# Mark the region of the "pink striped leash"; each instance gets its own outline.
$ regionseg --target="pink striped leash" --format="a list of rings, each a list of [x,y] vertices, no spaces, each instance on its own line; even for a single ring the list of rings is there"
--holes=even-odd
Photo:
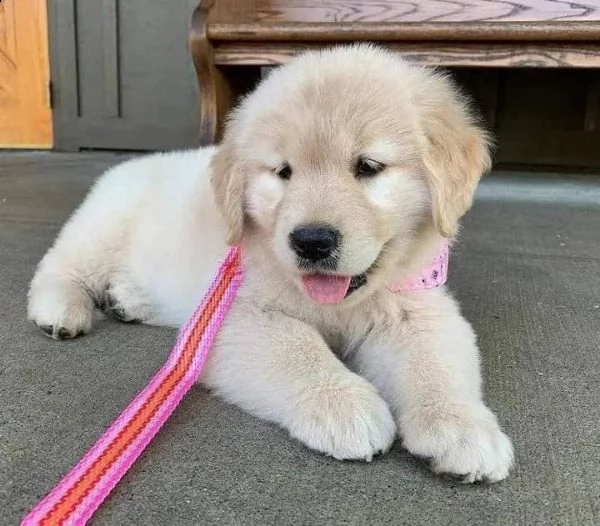
[[[232,304],[243,278],[240,249],[235,247],[230,249],[204,299],[190,320],[180,331],[175,345],[163,366],[80,461],[60,482],[22,521],[22,526],[65,524],[72,525],[82,525],[86,523],[154,437],[198,378],[202,370],[208,352]],[[146,408],[154,402],[160,391],[174,377],[178,378],[177,383],[169,389],[156,407]],[[149,417],[133,430],[131,425],[137,425],[136,418],[142,419],[144,409],[149,411]],[[119,441],[129,434],[133,438],[119,449]],[[101,461],[107,466],[96,477]],[[196,333],[198,341],[193,340]]]

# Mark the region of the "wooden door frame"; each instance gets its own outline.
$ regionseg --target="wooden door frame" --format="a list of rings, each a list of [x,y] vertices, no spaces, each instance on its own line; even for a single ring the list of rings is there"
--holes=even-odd
[[[28,7],[15,1],[3,5],[3,22],[7,23],[6,29],[8,38],[6,42],[7,46],[2,52],[3,65],[8,69],[7,90],[7,113],[3,115],[1,149],[51,149],[53,145],[53,127],[52,104],[50,86],[50,70],[48,18],[48,0],[33,0]],[[14,79],[15,85],[10,84]],[[17,90],[12,92],[13,86]]]

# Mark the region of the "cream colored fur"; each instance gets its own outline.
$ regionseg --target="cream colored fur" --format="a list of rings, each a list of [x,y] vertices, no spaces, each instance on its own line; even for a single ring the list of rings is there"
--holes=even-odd
[[[145,157],[109,169],[69,221],[38,268],[29,293],[29,318],[55,337],[72,337],[89,329],[107,295],[125,319],[176,326],[185,321],[200,300],[229,243],[242,243],[248,275],[209,359],[201,381],[224,398],[258,416],[277,423],[308,446],[340,459],[367,459],[389,448],[398,432],[409,452],[431,458],[434,471],[462,476],[467,481],[505,479],[513,462],[513,447],[482,400],[477,343],[472,330],[446,288],[393,294],[387,288],[394,280],[418,273],[446,237],[455,236],[460,218],[470,207],[477,182],[489,165],[487,141],[451,82],[440,74],[412,65],[381,49],[367,46],[352,46],[305,54],[275,71],[233,113],[220,147]],[[296,226],[312,222],[328,223],[342,232],[338,274],[357,275],[372,267],[367,284],[337,305],[319,305],[307,296],[287,237]],[[381,174],[359,181],[352,171],[359,155],[386,165]],[[290,180],[281,180],[275,172],[285,162],[293,168]]]

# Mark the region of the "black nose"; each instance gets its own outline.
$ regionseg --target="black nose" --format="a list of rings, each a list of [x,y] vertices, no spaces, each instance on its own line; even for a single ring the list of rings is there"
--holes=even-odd
[[[290,244],[292,248],[299,257],[315,262],[325,259],[331,256],[333,251],[339,246],[340,236],[339,231],[326,226],[306,226],[295,229],[290,235]]]

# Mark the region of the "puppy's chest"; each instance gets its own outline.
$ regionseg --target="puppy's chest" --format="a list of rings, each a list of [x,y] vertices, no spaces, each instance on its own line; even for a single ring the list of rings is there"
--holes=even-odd
[[[350,322],[347,320],[322,320],[316,321],[312,324],[318,331],[332,351],[338,356],[343,359],[350,358],[370,337],[377,330],[373,321],[366,317],[357,322]]]
[[[353,356],[367,339],[368,337],[368,333],[364,334],[348,333],[330,330],[328,331],[320,331],[325,341],[334,354],[338,356],[341,359],[347,359]]]
[[[314,304],[299,297],[294,301],[282,301],[281,296],[265,303],[267,310],[277,311],[303,322],[317,330],[332,351],[342,359],[350,359],[356,351],[371,340],[375,340],[394,325],[396,308],[390,308],[389,302],[382,302],[375,299],[365,302],[354,308],[339,309],[330,307],[324,308],[316,308]]]
[[[364,313],[361,319],[335,312],[306,307],[300,303],[280,305],[278,309],[287,315],[311,326],[319,333],[333,352],[341,358],[348,356],[361,345],[373,330],[373,323],[368,314]]]

